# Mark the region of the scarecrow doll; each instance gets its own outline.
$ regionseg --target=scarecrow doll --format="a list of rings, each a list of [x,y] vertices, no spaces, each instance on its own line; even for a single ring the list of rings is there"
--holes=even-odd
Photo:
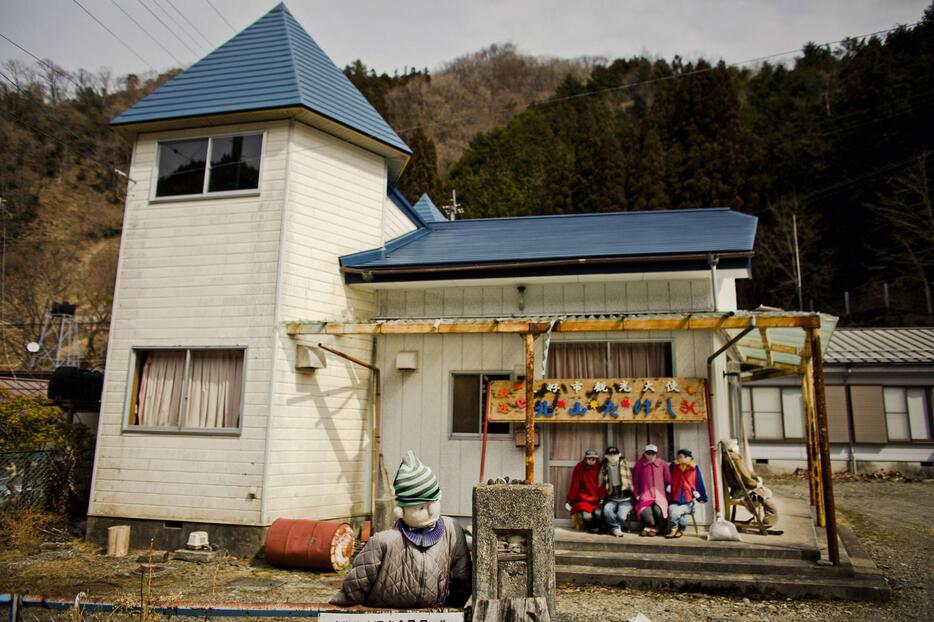
[[[601,468],[597,451],[593,449],[587,449],[583,459],[574,467],[568,492],[565,507],[572,515],[572,521],[580,520],[584,529],[588,531],[599,531],[602,521],[602,500],[604,491],[601,481]]]
[[[399,467],[393,483],[396,505],[394,512],[398,520],[392,528],[374,535],[356,558],[338,593],[330,600],[331,604],[342,606],[361,605],[399,609],[418,608],[463,607],[471,593],[471,566],[464,532],[456,521],[440,514],[441,490],[437,479],[430,468],[420,462],[410,449]]]
[[[687,517],[694,514],[694,502],[707,503],[707,497],[700,469],[694,463],[692,452],[688,449],[682,449],[678,451],[676,461],[671,466],[671,490],[669,498],[668,519],[668,533],[665,537],[669,539],[673,539],[682,537],[687,526]]]

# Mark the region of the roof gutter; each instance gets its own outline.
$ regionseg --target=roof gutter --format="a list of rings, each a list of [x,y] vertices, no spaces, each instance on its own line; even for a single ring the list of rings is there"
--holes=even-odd
[[[522,268],[625,264],[652,262],[703,261],[707,263],[710,253],[696,253],[694,254],[660,255],[643,255],[628,257],[612,257],[584,258],[560,260],[548,260],[492,263],[477,263],[461,265],[438,265],[427,267],[397,268],[361,267],[341,266],[341,272],[347,274],[360,274],[367,280],[366,276],[381,275],[424,274],[443,272],[466,272],[478,270],[504,270]],[[721,259],[753,258],[754,251],[737,251],[733,252],[718,253],[716,256]]]

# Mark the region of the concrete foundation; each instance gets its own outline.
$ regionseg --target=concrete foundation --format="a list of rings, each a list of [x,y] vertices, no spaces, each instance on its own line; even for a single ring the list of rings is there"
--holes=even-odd
[[[553,514],[554,500],[553,488],[550,484],[504,485],[476,485],[473,490],[474,584],[472,601],[542,597],[546,599],[551,620],[559,619],[555,603],[555,568]]]
[[[151,541],[154,550],[173,550],[185,548],[191,531],[207,531],[211,545],[221,550],[226,550],[232,555],[240,557],[252,557],[258,554],[264,546],[267,528],[265,527],[155,520],[89,516],[86,540],[102,546],[106,546],[108,528],[116,525],[130,525],[130,549],[148,549]]]

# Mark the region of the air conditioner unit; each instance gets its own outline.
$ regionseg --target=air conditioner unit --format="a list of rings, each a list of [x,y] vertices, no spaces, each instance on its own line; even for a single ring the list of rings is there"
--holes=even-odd
[[[326,357],[326,353],[319,348],[305,345],[296,345],[296,352],[295,367],[300,371],[312,372],[317,369],[324,368],[327,366]]]

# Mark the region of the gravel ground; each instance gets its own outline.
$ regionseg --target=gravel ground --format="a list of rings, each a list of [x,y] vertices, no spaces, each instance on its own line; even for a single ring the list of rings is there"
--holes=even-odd
[[[867,603],[748,599],[596,587],[559,586],[558,601],[562,622],[614,622],[628,620],[640,612],[654,622],[673,620],[790,620],[929,620],[934,618],[934,582],[930,581],[934,567],[934,533],[929,520],[934,514],[934,486],[930,483],[912,483],[889,481],[842,481],[834,483],[840,521],[854,529],[893,587],[893,602],[886,604]],[[166,564],[170,571],[152,578],[153,599],[258,602],[325,602],[338,588],[342,577],[336,574],[277,570],[260,561],[228,558],[205,565],[174,560]],[[105,557],[89,544],[77,542],[62,550],[47,551],[26,556],[10,550],[0,552],[0,592],[28,592],[72,598],[79,592],[124,602],[139,601],[141,580],[135,555],[120,560]],[[807,497],[807,483],[797,480],[771,481],[771,486],[785,495]],[[90,622],[108,622],[111,616],[88,616]],[[31,609],[26,622],[33,621]]]

